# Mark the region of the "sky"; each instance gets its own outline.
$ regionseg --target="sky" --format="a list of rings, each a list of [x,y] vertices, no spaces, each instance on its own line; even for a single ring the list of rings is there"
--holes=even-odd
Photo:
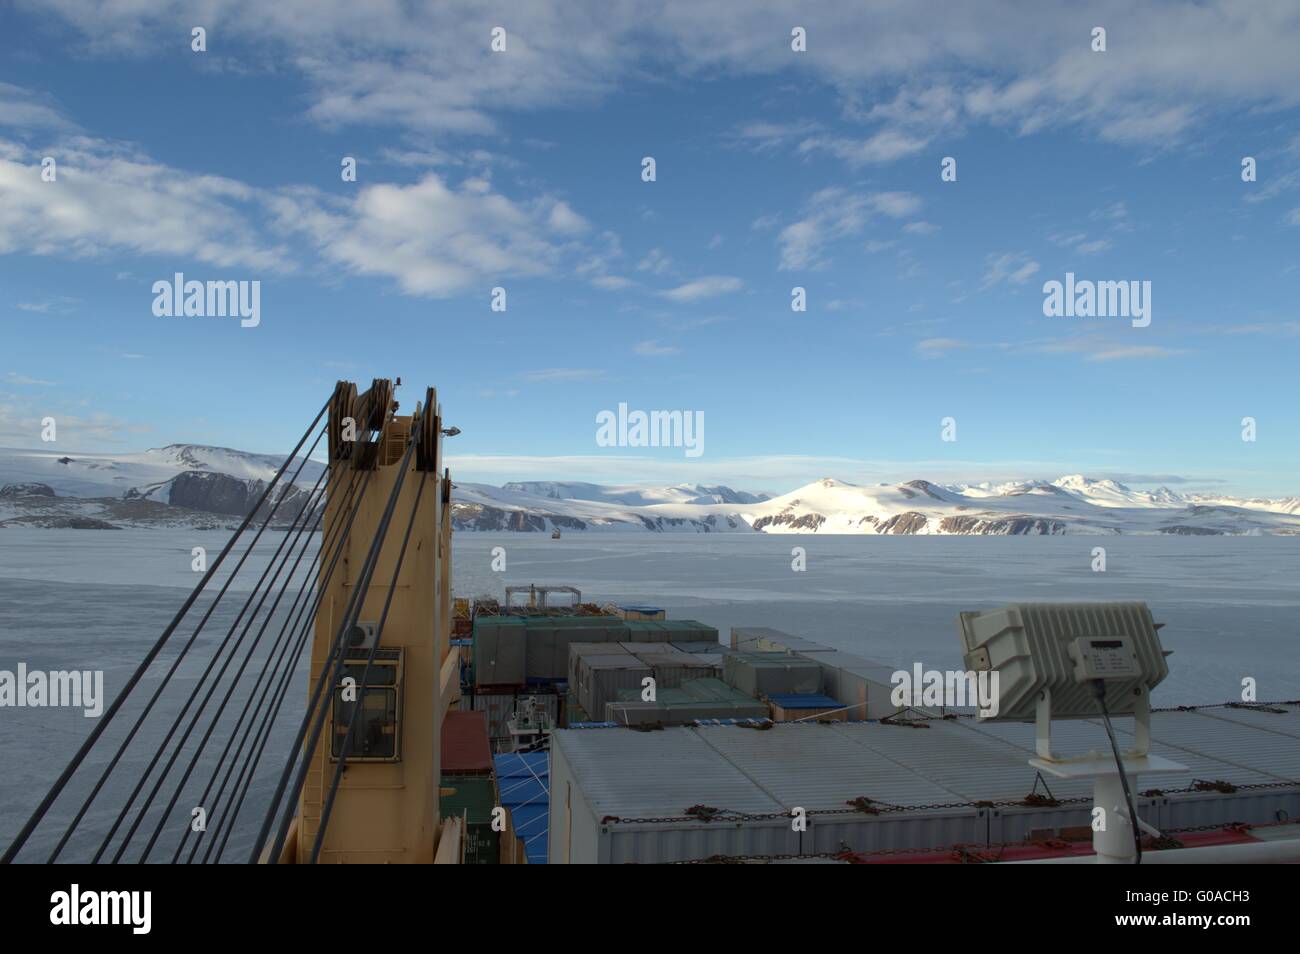
[[[0,3],[0,446],[125,453],[182,441],[286,453],[340,379],[400,378],[403,412],[436,386],[446,422],[462,429],[445,447],[460,480],[566,479],[626,483],[715,483],[779,493],[826,475],[853,482],[1048,479],[1075,472],[1147,486],[1271,496],[1300,493],[1296,371],[1300,329],[1300,6],[1292,2],[1005,3],[565,2],[86,2]],[[596,417],[623,404],[633,410],[679,410],[704,423],[701,451],[599,444]],[[155,281],[259,281],[259,319],[155,315]],[[1045,315],[1045,284],[1067,277],[1149,287],[1149,319]],[[45,417],[58,422],[54,445],[40,441]],[[356,159],[356,181],[343,181],[344,158]]]

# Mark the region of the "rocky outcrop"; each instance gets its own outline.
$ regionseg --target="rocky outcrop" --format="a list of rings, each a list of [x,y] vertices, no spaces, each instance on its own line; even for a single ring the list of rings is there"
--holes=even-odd
[[[228,475],[209,472],[185,472],[172,479],[168,501],[172,505],[213,513],[242,517],[252,508],[264,487],[261,481],[248,482]]]
[[[239,478],[226,474],[208,471],[187,471],[163,483],[129,490],[124,495],[123,500],[150,500],[164,502],[170,506],[217,515],[242,518],[259,503],[268,483],[258,479]],[[276,496],[281,499],[277,508],[273,499],[259,506],[255,519],[263,519],[274,510],[273,526],[287,526],[294,522],[310,498],[310,490],[294,485],[283,491],[284,484],[278,484]]]
[[[467,531],[491,531],[544,532],[555,527],[569,530],[584,530],[588,528],[587,523],[579,519],[555,513],[536,513],[492,507],[476,503],[452,503],[452,530]]]
[[[889,518],[879,523],[878,532],[882,534],[917,534],[924,530],[928,522],[926,515],[915,511],[908,511]]]
[[[24,482],[22,483],[9,483],[0,488],[0,498],[11,497],[48,497],[52,498],[57,496],[54,490],[47,484],[36,482]]]
[[[1067,525],[1061,521],[1025,516],[998,517],[973,515],[943,517],[939,525],[940,532],[950,534],[989,535],[1059,535],[1067,532]]]
[[[920,479],[907,482],[901,486],[905,487],[909,487],[920,491],[929,497],[936,500],[944,500],[945,498],[940,495],[934,485],[927,480]]]
[[[0,523],[0,526],[23,526],[36,527],[44,529],[111,530],[121,529],[114,524],[101,519],[83,516],[54,516],[36,515],[13,519]]]
[[[789,530],[799,530],[816,531],[824,523],[826,518],[820,514],[810,513],[796,517],[792,512],[785,512],[776,515],[761,517],[753,522],[753,530],[763,531],[767,528],[783,528]]]

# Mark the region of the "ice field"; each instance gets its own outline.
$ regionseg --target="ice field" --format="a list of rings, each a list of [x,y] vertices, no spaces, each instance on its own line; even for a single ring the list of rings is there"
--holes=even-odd
[[[1164,626],[1160,636],[1170,656],[1170,676],[1153,694],[1157,706],[1239,700],[1243,678],[1254,678],[1260,700],[1300,698],[1300,542],[1286,537],[875,537],[628,533],[585,537],[463,532],[454,538],[456,596],[503,595],[506,584],[559,583],[578,586],[586,600],[653,603],[673,617],[693,618],[717,627],[724,642],[731,625],[769,625],[900,667],[961,668],[955,615],[1020,600],[1146,600]],[[212,559],[226,540],[226,533],[160,530],[82,531],[7,528],[0,532],[0,669],[103,669],[106,701],[111,700],[193,586],[192,547],[204,546]],[[0,843],[7,843],[93,724],[79,709],[2,708],[0,717]],[[265,760],[276,765],[293,731],[283,718]],[[234,614],[217,612],[200,644],[211,646]],[[261,777],[248,798],[250,808],[270,790]],[[1106,547],[1106,571],[1092,571],[1096,546]],[[300,707],[305,699],[305,674],[288,698]],[[495,547],[504,547],[505,573],[491,569]],[[806,571],[792,570],[794,547],[803,547]],[[255,555],[241,577],[253,581],[263,558]],[[111,783],[104,797],[109,807],[126,794]],[[120,771],[127,778],[143,767],[143,754]],[[184,665],[177,678],[195,680],[199,668]],[[31,842],[33,849],[53,844],[47,833]],[[75,838],[69,850],[88,846]]]

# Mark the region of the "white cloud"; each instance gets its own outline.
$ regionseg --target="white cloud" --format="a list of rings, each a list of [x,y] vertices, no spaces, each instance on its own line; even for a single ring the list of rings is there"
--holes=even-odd
[[[940,231],[940,227],[931,223],[923,221],[919,221],[906,224],[903,228],[904,233],[919,235],[928,235],[936,233]]]
[[[659,293],[663,298],[679,303],[690,303],[740,290],[744,286],[740,278],[726,276],[707,276]]]
[[[884,130],[864,139],[820,136],[810,137],[799,144],[798,151],[803,154],[824,151],[855,166],[859,165],[890,162],[920,153],[929,143],[929,138],[920,138],[898,130]]]
[[[664,346],[653,340],[647,340],[637,344],[634,349],[638,355],[654,357],[675,355],[679,353],[680,349],[670,346]]]
[[[949,338],[926,338],[916,344],[916,351],[920,356],[930,358],[939,357],[955,350],[962,350],[972,347],[971,343],[957,339]]]
[[[54,417],[57,428],[57,446],[62,449],[77,451],[105,445],[121,445],[134,436],[148,433],[151,428],[102,412],[95,412],[89,415],[65,413],[62,404],[33,404],[29,398],[0,393],[0,446],[24,448],[29,447],[51,447],[41,441],[44,417]]]
[[[1024,284],[1029,278],[1039,270],[1040,265],[1025,253],[1008,253],[998,255],[991,255],[986,258],[986,271],[981,282],[981,287],[986,289],[999,284],[1006,283],[1016,285]]]
[[[649,73],[741,79],[796,70],[836,91],[847,117],[868,127],[863,134],[807,140],[810,150],[828,150],[850,162],[881,162],[915,153],[937,135],[977,123],[995,123],[1023,133],[1050,126],[1074,126],[1111,141],[1165,145],[1217,114],[1300,103],[1299,10],[1292,0],[1209,0],[1205,2],[1101,0],[1082,12],[1072,0],[1043,0],[1028,7],[1017,0],[945,5],[939,19],[931,5],[899,0],[868,4],[799,4],[791,0],[695,0],[689,4],[655,0],[632,4],[592,0],[510,5],[506,54],[489,52],[489,32],[503,17],[477,0],[417,0],[360,4],[311,0],[205,0],[198,15],[189,0],[87,4],[79,0],[23,0],[32,16],[61,17],[98,53],[126,50],[141,56],[176,47],[176,27],[201,17],[219,28],[228,61],[245,69],[286,64],[304,77],[311,116],[323,124],[393,124],[413,131],[500,132],[499,113],[592,102]],[[774,42],[773,23],[796,23],[808,28],[812,53],[792,58],[786,43]],[[744,139],[757,143],[788,140],[800,124],[764,121],[743,128]],[[1103,55],[1089,50],[1089,29],[1104,22],[1113,48]]]
[[[4,376],[6,381],[11,384],[19,386],[54,386],[55,382],[31,377],[17,372],[9,371]]]
[[[26,130],[34,129],[64,131],[73,129],[73,124],[61,114],[51,96],[5,82],[0,82],[0,125]]]
[[[511,278],[553,274],[573,248],[568,242],[581,219],[563,203],[547,196],[517,202],[497,192],[484,179],[467,179],[457,188],[432,171],[412,185],[380,184],[363,186],[354,199],[334,199],[306,190],[276,196],[268,202],[282,229],[301,231],[318,247],[322,255],[358,274],[393,277],[406,294],[445,297],[482,285],[485,296],[490,287]]]
[[[637,265],[637,271],[646,271],[657,275],[665,273],[671,266],[671,259],[658,248],[652,248]]]
[[[1081,243],[1077,246],[1076,250],[1083,254],[1094,254],[1108,249],[1112,247],[1112,242],[1108,239],[1100,239]]]
[[[778,237],[780,249],[780,268],[784,270],[820,268],[828,264],[823,253],[830,243],[860,234],[868,223],[879,215],[897,218],[913,214],[921,205],[920,199],[909,192],[890,192],[855,194],[838,187],[831,187],[819,191],[811,197],[802,218],[781,230]]]
[[[265,194],[240,182],[217,176],[187,174],[113,143],[82,137],[67,138],[51,150],[57,161],[57,179],[51,183],[41,180],[40,156],[15,143],[0,141],[0,254],[16,252],[69,257],[92,257],[121,252],[192,259],[212,265],[284,271],[293,268],[285,248],[263,234],[255,222]]]

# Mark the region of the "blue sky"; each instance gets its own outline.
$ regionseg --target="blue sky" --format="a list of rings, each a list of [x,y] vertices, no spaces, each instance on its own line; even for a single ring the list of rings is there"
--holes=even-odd
[[[91,4],[57,1],[0,8],[0,446],[39,446],[40,418],[54,415],[67,450],[128,451],[180,441],[286,451],[338,378],[402,377],[408,410],[431,383],[460,434],[447,447],[457,477],[491,482],[535,478],[631,482],[720,482],[779,493],[813,479],[967,481],[1083,474],[1266,496],[1300,492],[1295,362],[1300,338],[1300,9],[1292,3],[1113,4],[855,5],[680,3],[207,3]],[[595,414],[618,406],[703,412],[706,453],[597,447]],[[178,271],[188,279],[261,281],[261,321],[154,317],[152,283]],[[1152,323],[1043,316],[1043,282],[1079,278],[1152,282]],[[340,180],[341,157],[358,159],[358,182]],[[1241,181],[1241,157],[1257,159],[1258,182]],[[793,26],[807,29],[807,53],[789,49]],[[507,289],[507,312],[489,310],[492,287]],[[790,311],[794,285],[807,288],[808,311]],[[957,182],[940,181],[942,157],[957,159]],[[207,52],[191,51],[191,27],[207,29]],[[58,180],[40,181],[42,157],[57,159]],[[506,52],[489,50],[492,27],[506,28]],[[957,441],[940,441],[940,420],[957,419]],[[656,158],[657,181],[641,181],[641,157]],[[1106,52],[1090,49],[1092,27],[1107,28]],[[1259,422],[1256,442],[1240,440],[1244,416]]]

